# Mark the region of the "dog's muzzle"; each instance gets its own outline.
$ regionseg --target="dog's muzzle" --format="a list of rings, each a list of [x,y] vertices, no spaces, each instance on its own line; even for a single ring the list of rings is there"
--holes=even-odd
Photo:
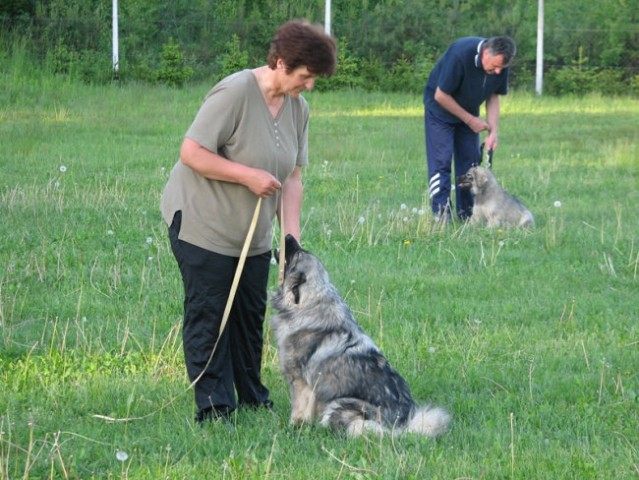
[[[472,175],[469,173],[464,174],[466,175],[457,176],[456,181],[457,187],[461,189],[467,189],[471,188],[472,184]]]

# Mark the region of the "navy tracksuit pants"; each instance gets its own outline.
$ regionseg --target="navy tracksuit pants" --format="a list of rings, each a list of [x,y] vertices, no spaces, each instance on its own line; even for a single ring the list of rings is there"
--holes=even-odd
[[[426,109],[425,114],[425,128],[426,148],[429,182],[429,195],[432,211],[437,217],[450,219],[451,213],[451,179],[454,183],[456,176],[464,175],[473,165],[481,163],[481,156],[479,144],[479,135],[471,130],[467,125],[460,121],[451,122],[440,119]],[[470,190],[464,190],[456,188],[456,214],[462,221],[472,216],[473,199]],[[455,173],[453,177],[451,171],[453,157]]]

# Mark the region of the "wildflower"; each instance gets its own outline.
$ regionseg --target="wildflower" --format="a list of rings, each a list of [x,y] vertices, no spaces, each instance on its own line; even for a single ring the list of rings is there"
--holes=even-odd
[[[400,210],[406,210],[408,208],[406,204],[402,203],[400,207]]]
[[[114,235],[114,231],[110,229],[108,230],[107,231],[107,235],[111,236]]]
[[[557,200],[554,203],[554,207],[559,208],[562,206],[561,201]]]
[[[358,219],[358,223],[361,224],[365,223],[365,218],[362,216],[361,215]]]
[[[129,457],[127,453],[123,451],[119,450],[116,453],[116,459],[121,462],[125,462]]]
[[[148,244],[152,244],[153,242],[153,238],[151,237],[147,237],[146,239],[146,243]]]
[[[434,353],[436,352],[436,348],[432,346],[431,347],[430,346],[428,350],[429,352],[430,353]]]
[[[498,242],[498,246],[501,248],[505,246],[505,242],[502,240]]]
[[[65,173],[67,171],[67,167],[65,165],[61,165],[59,168],[59,170],[61,173]]]
[[[403,242],[404,245],[406,246],[410,245],[411,242],[409,241],[411,240],[405,239]]]

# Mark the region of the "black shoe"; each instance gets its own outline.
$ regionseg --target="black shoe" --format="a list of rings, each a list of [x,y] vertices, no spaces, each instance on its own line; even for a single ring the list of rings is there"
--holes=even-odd
[[[269,399],[265,400],[265,401],[257,403],[241,403],[240,405],[243,407],[248,408],[259,409],[263,408],[267,410],[271,411],[275,408],[273,402]]]
[[[206,422],[217,420],[228,420],[230,416],[234,409],[228,407],[222,406],[217,407],[207,407],[198,411],[195,417],[195,421],[199,424],[202,424]]]

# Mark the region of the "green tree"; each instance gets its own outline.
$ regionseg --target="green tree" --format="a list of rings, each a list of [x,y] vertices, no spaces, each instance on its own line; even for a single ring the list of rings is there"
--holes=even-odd
[[[179,44],[175,42],[171,36],[168,41],[163,47],[161,57],[161,67],[157,74],[157,80],[171,86],[180,86],[190,79],[193,74],[192,68],[187,65],[184,54],[181,49]]]

